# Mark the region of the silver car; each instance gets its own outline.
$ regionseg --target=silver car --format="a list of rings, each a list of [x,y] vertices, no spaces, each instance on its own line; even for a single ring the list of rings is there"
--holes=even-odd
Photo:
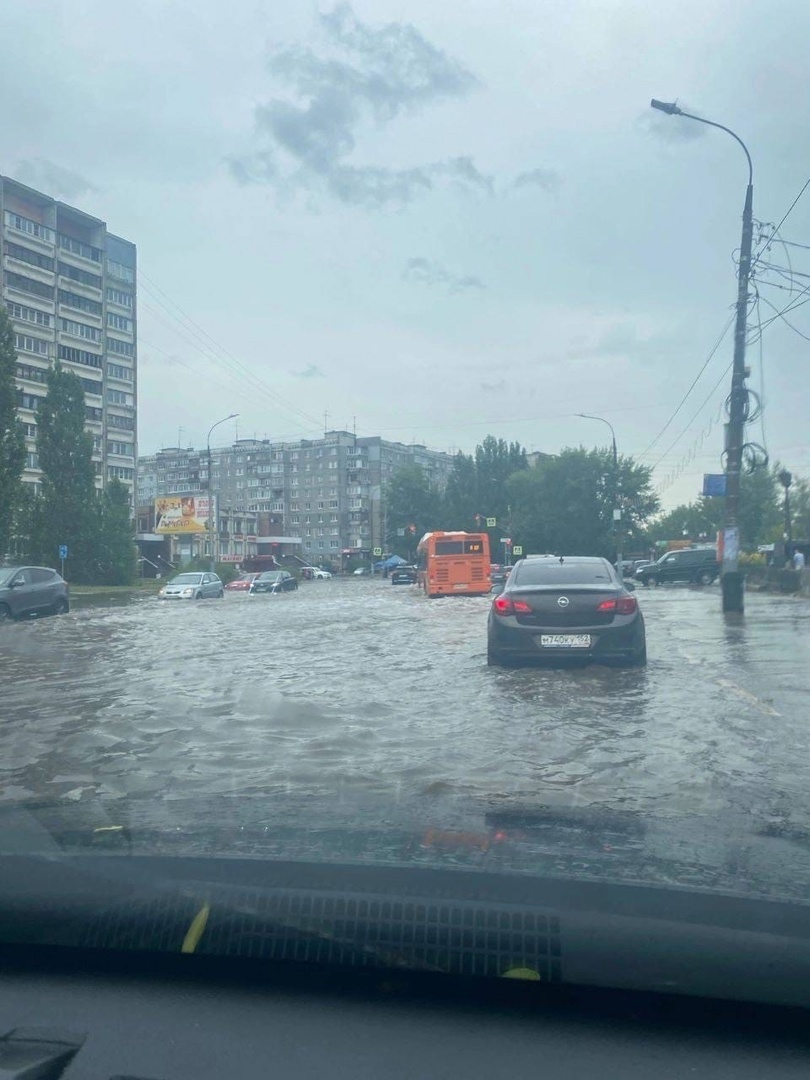
[[[47,614],[57,615],[69,611],[69,594],[67,584],[57,571],[50,568],[32,566],[0,567],[0,622],[15,618]]]
[[[206,598],[220,598],[224,596],[224,586],[218,575],[214,573],[190,572],[183,572],[171,579],[158,593],[158,598],[166,600],[200,600]]]

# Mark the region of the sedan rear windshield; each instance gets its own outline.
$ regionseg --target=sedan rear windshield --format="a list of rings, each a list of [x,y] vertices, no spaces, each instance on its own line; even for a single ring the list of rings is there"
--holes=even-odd
[[[260,575],[259,580],[264,581],[277,581],[282,578],[282,574],[279,572],[265,572]]]
[[[525,561],[519,568],[514,581],[516,586],[537,585],[549,586],[590,585],[611,585],[615,584],[606,567],[598,563],[560,563],[555,560]]]

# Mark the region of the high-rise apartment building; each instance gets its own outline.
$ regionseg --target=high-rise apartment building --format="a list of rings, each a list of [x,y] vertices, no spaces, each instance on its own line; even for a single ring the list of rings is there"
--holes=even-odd
[[[384,486],[400,466],[411,463],[420,465],[434,484],[443,489],[453,464],[453,456],[421,446],[388,441],[378,436],[361,437],[345,431],[331,431],[321,439],[280,442],[269,440],[241,440],[228,447],[212,448],[212,490],[222,511],[240,510],[270,514],[270,522],[281,535],[301,537],[303,557],[310,560],[335,559],[352,552],[363,553],[385,545],[386,532]],[[138,501],[146,513],[156,497],[167,495],[185,495],[208,492],[207,450],[171,448],[138,459]],[[218,541],[221,555],[231,555],[226,535]]]
[[[19,416],[25,427],[27,455],[23,481],[36,486],[40,477],[37,454],[37,412],[45,391],[46,371],[57,361],[80,378],[85,392],[87,430],[92,434],[98,487],[114,476],[134,490],[136,462],[137,339],[136,334],[136,246],[108,232],[105,222],[6,177],[0,176],[0,239],[1,297],[14,325],[17,356],[17,403]]]

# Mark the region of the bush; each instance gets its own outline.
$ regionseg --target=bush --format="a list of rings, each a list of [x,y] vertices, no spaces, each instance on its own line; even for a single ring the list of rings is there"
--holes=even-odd
[[[214,573],[215,571],[225,585],[236,579],[240,575],[235,564],[232,563],[216,562]],[[196,558],[184,563],[178,572],[208,572],[210,569],[210,561],[206,558]]]

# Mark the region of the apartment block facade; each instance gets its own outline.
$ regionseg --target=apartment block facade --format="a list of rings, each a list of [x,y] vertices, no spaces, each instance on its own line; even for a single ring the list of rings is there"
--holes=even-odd
[[[27,453],[23,481],[36,487],[40,476],[37,453],[37,413],[45,393],[46,372],[57,361],[80,378],[85,393],[86,427],[93,437],[97,485],[100,489],[114,476],[135,492],[137,418],[136,245],[109,233],[105,222],[6,177],[0,176],[0,297],[14,325],[17,360],[16,382],[18,415],[25,428]]]
[[[350,554],[369,554],[377,547],[385,547],[386,526],[383,488],[398,468],[411,463],[420,465],[434,484],[443,489],[452,467],[453,456],[421,446],[388,441],[378,436],[364,437],[345,431],[330,431],[322,439],[279,442],[268,440],[240,440],[231,446],[212,448],[212,488],[222,513],[238,510],[266,515],[274,534],[300,537],[303,557],[308,561],[335,560]],[[141,457],[138,464],[138,500],[144,514],[157,497],[208,492],[207,450],[167,448],[154,455]],[[231,555],[226,536],[219,539],[221,555]]]

